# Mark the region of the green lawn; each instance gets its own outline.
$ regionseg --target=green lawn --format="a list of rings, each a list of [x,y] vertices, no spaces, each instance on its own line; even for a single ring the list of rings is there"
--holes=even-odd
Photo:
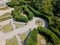
[[[24,33],[20,35],[20,37],[23,43],[27,35],[28,32],[29,31],[25,32]]]
[[[8,25],[0,26],[2,27],[2,31],[5,32],[9,32],[13,29],[12,28],[11,24],[6,24]]]
[[[25,26],[25,24],[23,24],[15,23],[17,29],[18,28]]]
[[[13,38],[8,40],[7,39],[6,45],[18,45],[18,43],[16,37]]]

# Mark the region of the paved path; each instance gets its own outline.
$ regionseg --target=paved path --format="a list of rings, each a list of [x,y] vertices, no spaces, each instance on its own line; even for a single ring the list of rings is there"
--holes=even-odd
[[[19,38],[18,34],[21,34],[29,30],[30,28],[32,30],[38,26],[38,25],[35,24],[35,22],[38,18],[39,19],[43,21],[43,28],[45,25],[45,23],[42,19],[35,17],[34,16],[33,20],[32,20],[27,23],[28,24],[23,27],[16,29],[14,28],[16,28],[12,20],[11,22],[13,29],[14,30],[8,33],[2,33],[4,32],[0,31],[0,45],[5,45],[6,44],[6,40],[9,39],[13,38],[15,35],[17,38],[18,44],[21,45],[21,42],[20,44],[21,40]],[[0,16],[1,16],[5,13],[10,12],[14,9],[12,8],[7,9],[9,10],[0,10]],[[5,0],[4,0],[2,1],[7,1]],[[7,22],[6,21],[6,23],[7,23]],[[0,24],[1,24],[1,23],[0,22]]]
[[[44,28],[45,24],[43,20],[39,18],[35,17],[34,16],[33,20],[29,21],[27,24],[26,26],[25,24],[25,26],[14,30],[8,33],[6,33],[0,32],[0,37],[1,41],[0,39],[0,45],[5,45],[6,41],[6,39],[10,39],[19,34],[21,34],[27,31],[31,28],[32,29],[37,27],[37,24],[36,26],[35,22],[37,19],[42,20],[44,24],[43,25]]]
[[[18,45],[22,45],[20,36],[16,35],[17,41],[18,41]]]
[[[14,31],[16,29],[16,25],[14,23],[13,19],[10,21],[13,29]]]

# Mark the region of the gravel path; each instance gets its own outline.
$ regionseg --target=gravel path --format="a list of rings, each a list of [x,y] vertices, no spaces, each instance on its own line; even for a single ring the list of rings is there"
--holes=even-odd
[[[43,19],[36,17],[35,16],[32,20],[27,23],[28,24],[23,27],[16,29],[16,27],[15,27],[13,19],[8,20],[6,21],[0,22],[0,25],[3,25],[9,23],[11,20],[11,22],[13,29],[11,32],[5,33],[1,31],[0,32],[0,45],[5,45],[6,44],[6,40],[9,39],[13,38],[15,35],[17,39],[19,45],[23,45],[21,44],[21,40],[18,35],[19,34],[21,34],[29,30],[29,29],[34,30],[32,29],[37,28],[38,25],[35,24],[35,21],[38,19],[43,21],[43,28],[45,25],[45,21]],[[10,8],[6,10],[0,10],[0,16],[1,16],[6,13],[10,12],[10,14],[12,10],[15,10],[12,8]],[[3,1],[5,3],[9,1],[5,0],[0,0],[0,2]],[[20,23],[19,21],[18,23]]]
[[[37,19],[42,20],[44,24],[43,25],[44,28],[45,24],[43,20],[39,18],[36,17],[35,16],[32,20],[27,23],[28,24],[23,27],[16,29],[15,29],[12,31],[8,33],[6,33],[0,32],[1,35],[0,36],[1,41],[0,39],[0,45],[5,45],[7,39],[10,39],[15,36],[19,34],[21,34],[29,30],[30,28],[32,30],[38,26],[35,24],[35,22]]]

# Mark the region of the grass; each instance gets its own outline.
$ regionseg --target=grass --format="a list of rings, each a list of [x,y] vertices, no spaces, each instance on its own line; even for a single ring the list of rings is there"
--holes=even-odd
[[[6,41],[6,45],[18,45],[18,43],[16,37],[13,38]]]
[[[0,26],[2,27],[2,31],[5,32],[9,32],[13,29],[12,28],[11,24],[6,24],[8,25]]]
[[[7,20],[8,19],[12,18],[13,17],[9,14],[11,13],[5,13],[4,15],[0,16],[0,22],[3,21]]]
[[[28,32],[29,31],[25,32],[24,33],[20,35],[20,37],[23,43],[27,35]]]
[[[18,28],[22,27],[26,24],[23,24],[15,23],[17,29]]]
[[[38,34],[37,35],[37,45],[43,45],[41,43],[41,39],[44,39],[45,41],[45,39],[42,35]],[[45,45],[46,45],[46,44],[45,43]]]

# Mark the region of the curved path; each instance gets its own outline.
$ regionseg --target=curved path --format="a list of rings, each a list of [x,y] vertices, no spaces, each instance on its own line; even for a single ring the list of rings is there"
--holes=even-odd
[[[22,27],[12,31],[8,33],[2,33],[4,32],[0,31],[0,45],[5,45],[7,39],[13,38],[15,36],[19,34],[21,34],[29,30],[30,28],[32,30],[38,26],[38,25],[35,24],[35,21],[38,19],[43,21],[43,26],[44,28],[45,24],[44,20],[40,19],[41,18],[34,17],[32,20],[27,23],[28,24]]]

